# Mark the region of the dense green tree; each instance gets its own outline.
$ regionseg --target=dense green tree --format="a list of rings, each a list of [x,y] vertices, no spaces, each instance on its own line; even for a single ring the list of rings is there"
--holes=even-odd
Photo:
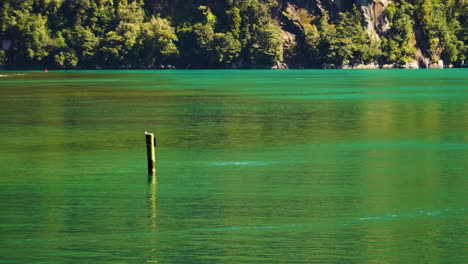
[[[242,53],[241,56],[244,60],[254,64],[259,64],[272,65],[279,61],[283,61],[283,48],[284,40],[281,36],[281,31],[278,25],[274,22],[269,14],[271,8],[276,6],[276,1],[271,1],[246,0],[234,2],[234,4],[240,11],[241,20],[239,33]]]
[[[48,19],[40,14],[32,14],[28,12],[22,12],[16,11],[15,24],[14,22],[13,28],[15,40],[14,50],[18,60],[25,63],[36,61],[40,62],[47,56],[49,55],[49,47],[53,44],[53,40],[51,39],[49,30],[46,25]]]
[[[463,45],[461,49],[461,54],[460,59],[466,61],[468,58],[468,3],[467,1],[459,0],[457,3],[459,13],[458,20],[460,24],[461,28],[457,33],[456,31],[457,37],[457,38],[463,42]]]
[[[54,65],[61,68],[72,68],[77,66],[78,62],[78,58],[74,50],[68,50],[64,51],[60,51],[54,55]]]
[[[416,10],[417,23],[422,30],[422,45],[423,49],[434,63],[442,58],[446,63],[451,63],[465,59],[466,42],[457,38],[458,33],[462,30],[460,20],[464,6],[466,7],[466,1],[448,0],[413,0]]]
[[[6,56],[4,51],[2,50],[0,50],[0,64],[2,64],[6,62]]]
[[[13,34],[12,29],[13,26],[16,22],[16,20],[13,14],[14,14],[14,10],[13,8],[8,1],[4,1],[0,3],[0,39],[11,39]]]
[[[324,55],[326,60],[331,63],[337,63],[341,65],[346,64],[352,64],[367,63],[373,61],[375,61],[377,56],[380,55],[380,50],[378,44],[371,40],[361,23],[363,19],[362,15],[355,6],[352,11],[344,13],[340,13],[338,22],[336,26],[336,35],[327,34],[327,38],[323,41],[329,41],[329,49]]]
[[[189,65],[194,65],[200,67],[207,67],[218,61],[218,60],[214,51],[215,30],[217,18],[207,6],[199,6],[198,9],[199,13],[201,14],[198,19],[199,21],[193,25],[186,24],[179,28],[178,32],[180,44],[180,50],[183,64]]]
[[[468,2],[460,0],[447,0],[445,3],[445,7],[444,9],[446,17],[446,24],[442,33],[442,45],[444,49],[442,52],[441,57],[446,63],[455,63],[460,62],[466,58],[467,46],[467,42],[460,33],[464,30],[468,30],[466,26],[466,17],[465,20],[465,27],[462,26],[461,21],[463,21],[462,16],[468,14]]]
[[[72,68],[78,66],[78,57],[75,51],[67,45],[66,41],[61,32],[57,32],[57,36],[54,40],[54,45],[50,55],[54,56],[50,59],[54,60],[51,62],[54,66],[62,68]]]
[[[70,30],[66,29],[62,31],[61,35],[63,35],[67,42],[67,46],[74,50],[73,54],[79,57],[79,60],[84,63],[89,63],[93,58],[96,54],[99,42],[99,38],[93,33],[91,29],[83,27],[79,25]]]
[[[320,33],[316,25],[306,24],[304,26],[305,40],[304,38],[305,50],[305,55],[307,58],[309,62],[318,63],[319,58],[320,54],[319,46],[320,44],[320,37],[321,39]]]
[[[225,33],[216,33],[214,41],[214,50],[216,51],[217,61],[220,63],[232,63],[239,55],[241,50],[241,46],[239,41],[235,38],[233,33],[229,32]]]
[[[228,28],[232,33],[232,34],[235,39],[239,39],[240,35],[241,29],[242,18],[240,14],[240,10],[236,7],[235,6],[230,9],[231,10],[226,11],[226,14],[228,18]]]
[[[403,0],[401,1],[391,3],[387,9],[387,14],[390,24],[390,29],[386,36],[383,39],[382,48],[383,46],[383,57],[386,62],[393,63],[405,63],[411,61],[414,57],[416,50],[414,46],[415,42],[413,28],[414,22],[412,18],[414,11],[414,7],[410,4]]]
[[[122,0],[117,2],[117,17],[119,22],[116,28],[105,35],[101,43],[100,53],[105,62],[111,65],[119,65],[134,64],[140,62],[136,56],[136,45],[142,30],[142,24],[144,20],[144,11],[139,2],[136,1],[129,3],[125,0]]]
[[[254,42],[250,47],[250,55],[251,53],[250,61],[255,64],[262,64],[271,65],[279,61],[281,62],[283,59],[283,47],[284,41],[281,36],[281,32],[278,26],[277,26],[272,23],[268,23],[255,29],[253,35]]]
[[[144,23],[141,36],[142,40],[141,43],[139,56],[143,64],[148,65],[154,65],[158,63],[162,64],[168,62],[170,58],[179,54],[176,44],[178,40],[175,30],[167,19],[152,16],[149,22]]]
[[[112,0],[95,0],[91,3],[91,7],[88,11],[89,13],[88,18],[89,27],[93,32],[97,36],[104,36],[108,31],[114,28],[118,21],[117,17],[119,14],[119,12],[115,12]],[[142,13],[137,13],[140,15]]]
[[[319,25],[320,37],[317,48],[318,52],[318,56],[316,58],[317,63],[321,62],[333,65],[336,63],[341,64],[342,62],[337,61],[335,62],[333,58],[338,56],[337,52],[338,42],[336,26],[334,24],[330,24],[328,20],[328,16],[325,12],[319,21]]]

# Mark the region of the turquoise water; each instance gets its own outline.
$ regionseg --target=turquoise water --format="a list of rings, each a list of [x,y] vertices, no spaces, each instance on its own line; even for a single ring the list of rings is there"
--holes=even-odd
[[[465,263],[468,257],[467,241],[468,87],[467,71],[463,69],[444,70],[373,70],[199,71],[124,71],[0,72],[0,263]],[[147,183],[145,131],[155,132],[157,137],[157,183]]]

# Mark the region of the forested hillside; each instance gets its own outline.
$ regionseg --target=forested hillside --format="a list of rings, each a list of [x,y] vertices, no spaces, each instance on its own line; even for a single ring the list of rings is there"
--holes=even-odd
[[[0,53],[0,63],[14,67],[97,68],[273,68],[407,67],[421,67],[464,66],[468,51],[467,0],[258,0],[0,0],[0,39],[2,43]]]

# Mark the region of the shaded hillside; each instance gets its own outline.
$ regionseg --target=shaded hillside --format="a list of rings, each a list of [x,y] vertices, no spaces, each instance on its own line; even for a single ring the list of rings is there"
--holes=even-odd
[[[0,54],[0,63],[22,66],[32,66],[65,68],[126,67],[152,68],[172,65],[178,68],[281,68],[287,67],[324,68],[353,67],[440,67],[444,65],[463,66],[467,55],[467,0],[303,0],[196,0],[190,1],[170,0],[1,0],[0,39],[2,43]]]

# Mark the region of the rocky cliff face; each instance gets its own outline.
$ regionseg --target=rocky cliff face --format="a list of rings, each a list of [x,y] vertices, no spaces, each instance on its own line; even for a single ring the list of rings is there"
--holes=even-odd
[[[298,13],[302,8],[307,10],[312,14],[319,16],[327,15],[332,23],[339,18],[339,13],[349,12],[355,7],[362,13],[363,19],[362,23],[365,28],[368,35],[374,41],[379,41],[384,34],[390,29],[390,24],[386,14],[386,10],[392,0],[308,0],[283,0],[281,6],[286,13],[288,13],[290,18],[296,16],[295,13]],[[415,68],[419,67],[416,60],[403,65],[391,64],[387,64],[386,67],[390,68],[394,67]],[[365,68],[377,68],[382,66],[375,62],[369,64],[353,66],[343,65],[344,68],[350,67]],[[294,34],[297,34],[297,29],[301,29],[300,23],[296,20],[292,20],[295,30]],[[289,35],[289,39],[285,42],[291,46],[295,44],[290,42],[292,38]],[[421,54],[420,54],[421,59],[428,60]]]
[[[280,31],[285,63],[307,67],[314,67],[319,65],[330,64],[340,67],[347,65],[353,67],[357,64],[363,64],[393,67],[426,67],[435,66],[440,67],[442,59],[455,64],[463,65],[467,56],[466,38],[463,34],[466,30],[466,0],[432,0],[421,4],[416,1],[376,0],[248,0],[244,1],[226,0],[198,0],[194,1],[144,0],[145,4],[154,6],[155,14],[166,14],[185,23],[184,18],[192,16],[198,5],[206,5],[222,20],[227,10],[233,6],[241,8],[250,5],[256,8],[262,6],[267,9],[273,21],[269,21]],[[248,17],[253,11],[244,10],[242,15]],[[257,27],[249,27],[254,32]],[[355,7],[360,14],[353,11]]]
[[[355,5],[363,14],[368,34],[376,38],[387,30],[389,29],[389,23],[384,14],[385,10],[391,0],[311,0],[313,1],[301,0],[291,1],[285,0],[287,1],[282,1],[284,6],[292,4],[312,12],[327,13],[331,19],[336,19],[339,12],[345,12],[351,10]]]
[[[367,28],[367,32],[371,37],[375,38],[379,38],[379,35],[385,32],[389,29],[390,25],[388,20],[384,14],[384,12],[387,7],[389,3],[389,0],[356,0],[356,5],[360,10],[363,14]]]

